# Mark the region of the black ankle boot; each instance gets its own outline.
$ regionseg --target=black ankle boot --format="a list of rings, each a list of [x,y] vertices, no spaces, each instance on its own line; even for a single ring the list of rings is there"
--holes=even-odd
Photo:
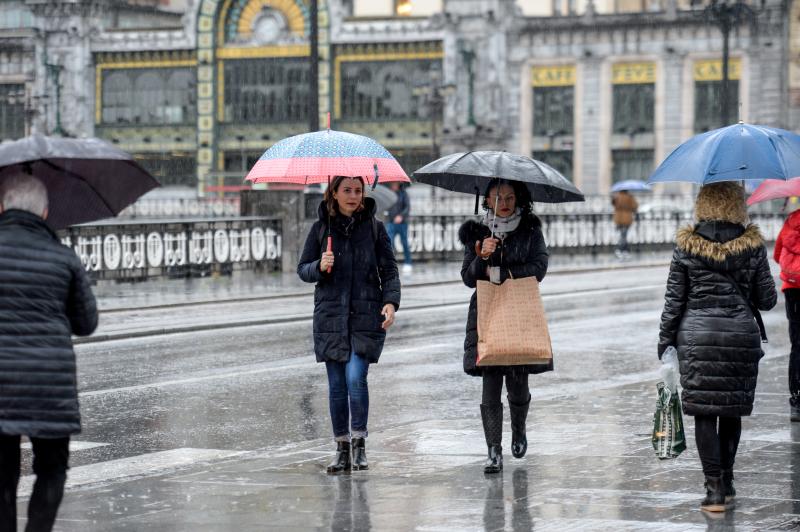
[[[714,477],[706,476],[705,486],[707,491],[706,496],[701,503],[701,510],[712,512],[724,512],[726,509],[724,488],[721,477]]]
[[[352,438],[352,447],[353,461],[352,470],[368,470],[368,464],[365,449],[365,438]]]
[[[734,477],[732,468],[730,469],[723,469],[721,478],[722,480],[724,494],[726,503],[734,502],[733,501],[736,495],[735,487],[733,483]]]
[[[526,420],[531,399],[530,394],[525,404],[517,404],[508,399],[512,432],[512,455],[516,458],[522,458],[526,454],[527,448],[526,425]]]
[[[350,471],[352,467],[351,456],[351,446],[349,441],[338,441],[336,453],[332,462],[327,467],[327,474],[336,474]]]
[[[502,404],[490,405],[484,405],[480,405],[485,438],[488,450],[488,458],[484,465],[484,473],[497,473],[501,471],[503,466],[502,459],[502,449],[501,445],[502,437],[502,428],[503,408]]]

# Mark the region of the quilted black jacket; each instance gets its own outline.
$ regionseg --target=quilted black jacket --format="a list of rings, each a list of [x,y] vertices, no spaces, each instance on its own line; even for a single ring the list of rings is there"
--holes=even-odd
[[[76,364],[71,335],[89,335],[95,330],[98,320],[96,304],[84,270],[78,258],[72,250],[62,245],[41,218],[25,211],[10,210],[0,214],[0,433],[7,435],[23,435],[46,438],[64,437],[81,431],[76,380]]]
[[[724,273],[733,277],[743,293],[762,311],[775,307],[777,296],[762,237],[756,225],[745,226],[728,222],[701,222],[693,228],[685,228],[679,231],[669,274],[660,331],[658,353],[660,358],[667,346],[676,346],[680,364],[683,410],[688,415],[745,416],[752,411],[760,358],[763,354],[758,327],[749,308]]]
[[[348,361],[352,350],[372,363],[377,362],[381,354],[386,334],[381,325],[384,319],[381,312],[383,306],[390,303],[399,308],[401,288],[397,266],[387,232],[381,222],[377,222],[377,234],[373,234],[374,200],[365,197],[365,209],[356,213],[350,218],[339,215],[330,220],[335,260],[331,274],[320,272],[319,261],[327,243],[327,232],[321,243],[319,238],[321,225],[328,225],[324,201],[319,207],[319,221],[314,223],[308,235],[297,269],[299,277],[306,282],[315,283],[313,326],[314,349],[317,361]]]

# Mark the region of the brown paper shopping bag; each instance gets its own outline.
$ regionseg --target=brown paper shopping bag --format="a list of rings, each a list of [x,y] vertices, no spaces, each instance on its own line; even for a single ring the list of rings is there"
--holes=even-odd
[[[538,282],[534,276],[518,279],[508,279],[499,285],[486,281],[477,282],[478,351],[477,366],[483,366],[540,364],[548,363],[552,358],[552,348]]]

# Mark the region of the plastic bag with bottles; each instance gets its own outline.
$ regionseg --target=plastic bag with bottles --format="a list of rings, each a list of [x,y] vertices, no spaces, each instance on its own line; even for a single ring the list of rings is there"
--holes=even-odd
[[[660,370],[661,382],[657,383],[658,397],[653,422],[652,442],[656,455],[660,459],[669,459],[678,457],[686,448],[686,440],[679,394],[679,371],[677,351],[674,346],[669,346],[662,355],[662,365]]]

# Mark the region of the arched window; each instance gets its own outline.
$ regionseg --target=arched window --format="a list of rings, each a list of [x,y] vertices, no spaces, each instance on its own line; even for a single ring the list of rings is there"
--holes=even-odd
[[[158,68],[156,69],[116,69],[106,72],[103,78],[102,93],[102,123],[107,124],[133,124],[150,125],[191,123],[196,117],[196,72],[191,68]]]
[[[141,124],[155,124],[164,122],[163,115],[163,107],[166,102],[165,85],[163,78],[157,72],[151,71],[146,71],[138,76],[135,80],[134,85],[134,93],[135,105],[133,113],[133,117],[134,123]]]
[[[189,70],[183,70],[170,73],[167,79],[166,86],[166,95],[164,113],[165,122],[175,124],[188,122],[196,118],[195,94],[195,76]]]
[[[103,81],[102,100],[102,119],[103,123],[112,124],[128,124],[132,122],[132,110],[131,103],[133,99],[131,77],[128,71],[115,71],[108,74]]]

